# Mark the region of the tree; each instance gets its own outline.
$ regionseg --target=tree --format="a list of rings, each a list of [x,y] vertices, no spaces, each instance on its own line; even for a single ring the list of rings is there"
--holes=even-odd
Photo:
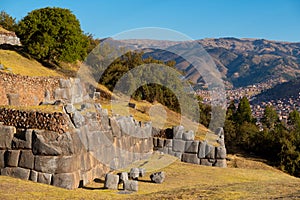
[[[262,117],[262,121],[263,125],[264,125],[269,129],[274,129],[275,125],[279,122],[279,118],[276,112],[276,111],[273,106],[267,106],[265,109],[263,119]]]
[[[238,106],[237,110],[234,117],[237,124],[241,125],[244,122],[248,122],[252,123],[254,122],[254,118],[252,117],[252,113],[249,101],[248,101],[247,97],[243,97],[240,102]]]
[[[4,11],[1,11],[0,14],[0,26],[1,26],[5,29],[11,31],[16,31],[17,24],[16,23],[16,19],[14,18]]]
[[[16,32],[27,52],[39,60],[52,64],[58,65],[60,61],[71,62],[84,59],[87,53],[88,41],[88,36],[84,35],[81,29],[80,24],[75,15],[71,13],[71,11],[67,9],[46,7],[48,8],[37,9],[31,12],[20,21]]]

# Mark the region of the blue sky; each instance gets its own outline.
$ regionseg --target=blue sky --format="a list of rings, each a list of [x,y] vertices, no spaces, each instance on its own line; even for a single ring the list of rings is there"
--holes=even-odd
[[[77,17],[80,20],[82,29],[86,32],[92,33],[96,37],[101,38],[113,36],[121,32],[136,28],[149,27],[158,27],[172,29],[187,35],[193,39],[212,38],[227,37],[250,38],[260,38],[283,41],[300,42],[300,1],[296,0],[214,0],[115,0],[30,0],[0,0],[0,8],[19,20],[32,10],[49,6],[61,7],[70,9]]]

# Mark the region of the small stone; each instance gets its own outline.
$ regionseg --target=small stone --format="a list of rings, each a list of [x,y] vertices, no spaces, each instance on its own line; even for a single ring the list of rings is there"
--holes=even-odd
[[[144,168],[139,168],[139,175],[140,177],[144,177],[146,172]]]
[[[152,174],[151,173],[150,178],[152,182],[161,184],[164,180],[165,178],[165,173],[163,172],[157,172]]]

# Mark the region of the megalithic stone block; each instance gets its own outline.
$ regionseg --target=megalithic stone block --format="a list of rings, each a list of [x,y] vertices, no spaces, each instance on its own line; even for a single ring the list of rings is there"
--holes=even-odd
[[[213,159],[215,158],[215,147],[214,146],[210,144],[206,144],[205,150],[206,158]]]
[[[216,157],[215,155],[216,159],[225,159],[226,157],[226,148],[223,146],[218,146],[220,147],[216,147],[215,152],[216,150]]]
[[[107,174],[106,174],[105,178],[105,182],[104,187],[107,189],[112,189],[116,190],[118,189],[119,177],[118,175],[114,175],[114,174],[109,173]]]
[[[129,191],[136,191],[134,192],[138,191],[138,181],[132,180],[128,180],[124,181],[123,185],[123,189]]]
[[[19,166],[18,165],[19,158],[20,152],[19,150],[9,150],[7,151],[6,152],[5,156],[6,162],[6,166],[15,167]]]
[[[39,172],[38,175],[38,177],[37,182],[46,184],[50,185],[51,183],[52,174]]]
[[[205,151],[207,142],[205,141],[199,141],[199,147],[198,154],[198,158],[202,159],[205,158],[206,154],[205,155],[206,152]]]
[[[182,136],[184,131],[184,127],[182,126],[176,126],[174,127],[173,128],[173,138],[176,139],[182,139]]]
[[[198,154],[184,153],[182,155],[182,161],[184,162],[196,164],[200,164],[200,160],[197,155]]]
[[[18,167],[7,167],[3,169],[1,169],[1,175],[9,176],[22,179],[24,180],[28,180],[30,175],[30,171],[29,169],[25,169]]]
[[[74,189],[79,187],[80,177],[78,172],[75,172],[71,173],[67,173],[55,174],[53,177],[53,185],[55,186],[64,188],[69,189]]]
[[[12,142],[14,135],[16,132],[16,128],[12,126],[6,126],[0,125],[0,149],[11,149]]]
[[[191,141],[194,140],[195,136],[194,131],[190,130],[191,131],[187,131],[182,134],[182,139],[187,141]]]
[[[131,168],[130,173],[130,178],[135,179],[133,180],[138,179],[138,178],[140,174],[140,172],[139,168]]]
[[[178,152],[179,152],[183,153],[185,149],[185,141],[178,139],[173,139],[173,143],[172,147],[173,151]]]
[[[188,153],[198,153],[199,145],[199,141],[186,141],[185,146],[185,152]]]
[[[152,182],[161,184],[162,183],[164,182],[165,178],[165,172],[161,171],[163,172],[157,172],[150,175],[150,178]]]

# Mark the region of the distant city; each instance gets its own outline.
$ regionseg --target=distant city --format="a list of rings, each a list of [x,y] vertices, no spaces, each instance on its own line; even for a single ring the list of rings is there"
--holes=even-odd
[[[296,96],[291,96],[283,98],[275,99],[267,101],[256,101],[256,96],[264,91],[273,87],[280,82],[285,82],[282,80],[275,79],[273,80],[269,80],[266,82],[256,84],[245,87],[241,87],[233,89],[226,89],[226,93],[227,107],[233,100],[237,108],[240,99],[245,96],[250,100],[253,117],[255,117],[257,121],[257,125],[261,128],[261,120],[263,117],[266,106],[273,106],[278,114],[279,120],[287,124],[287,120],[290,112],[294,110],[300,111],[300,93]],[[209,90],[198,89],[196,93],[202,98],[202,103],[207,104],[211,104],[211,96]]]

